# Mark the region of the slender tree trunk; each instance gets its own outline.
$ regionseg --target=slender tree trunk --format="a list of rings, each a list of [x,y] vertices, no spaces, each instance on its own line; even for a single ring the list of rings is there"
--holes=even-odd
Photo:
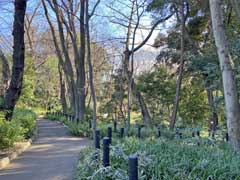
[[[140,106],[142,117],[145,125],[146,123],[146,125],[150,124],[151,120],[151,117],[149,111],[142,95],[137,88],[135,82],[133,78],[132,83],[132,90],[133,96],[137,99]],[[124,60],[125,62],[129,62],[131,53],[127,52],[125,52],[125,60]],[[125,71],[126,72],[128,72],[128,70],[126,65],[124,65]],[[128,73],[127,78],[130,79],[129,74],[130,73]]]
[[[62,65],[58,64],[59,77],[60,85],[60,97],[61,101],[62,109],[64,113],[67,113],[67,108],[66,95],[65,82],[63,78],[63,74],[62,71],[61,66]]]
[[[95,133],[97,125],[97,105],[95,91],[93,77],[93,69],[91,55],[91,45],[90,38],[89,23],[91,16],[90,18],[89,11],[89,4],[88,0],[86,0],[86,23],[87,41],[88,59],[89,75],[89,83],[91,92],[91,96],[93,104],[93,116],[92,123],[93,137],[95,141]]]
[[[25,55],[24,34],[24,21],[26,9],[26,0],[15,0],[14,4],[15,6],[14,22],[13,29],[14,44],[13,49],[13,59],[12,72],[12,76],[9,88],[7,90],[5,96],[3,100],[3,104],[1,105],[0,110],[6,111],[6,118],[7,120],[11,120],[14,108],[21,94],[23,78],[24,68]]]
[[[227,41],[224,29],[223,18],[223,16],[221,8],[221,0],[210,0],[211,19],[212,19],[213,32],[214,36],[221,68],[223,85],[224,93],[225,105],[227,121],[228,133],[230,138],[230,142],[231,142],[235,150],[239,151],[240,149],[240,120],[239,101],[236,83],[233,71],[229,54],[229,50],[227,45]]]
[[[169,127],[172,129],[175,127],[176,119],[178,109],[179,99],[181,88],[182,80],[183,76],[184,62],[184,33],[185,25],[184,8],[184,0],[182,0],[181,3],[181,36],[181,56],[179,68],[179,73],[177,82],[176,93],[173,106],[173,110]]]
[[[218,117],[216,111],[216,109],[214,103],[214,99],[213,92],[210,88],[210,81],[205,78],[206,80],[205,86],[206,88],[208,100],[209,107],[211,112],[211,118],[210,116],[208,124],[209,126],[209,130],[213,131],[217,131],[216,130],[218,123]]]
[[[0,97],[3,96],[8,87],[10,78],[10,69],[9,64],[6,57],[5,56],[1,49],[0,50],[0,58],[2,66],[2,84],[0,88]]]
[[[53,0],[53,2],[54,6],[49,0],[48,2],[55,13],[56,13],[58,26],[60,41],[60,43],[58,42],[55,30],[53,25],[49,17],[48,9],[46,4],[45,0],[42,0],[42,3],[44,8],[44,12],[49,25],[51,31],[54,44],[56,50],[56,54],[58,58],[60,64],[64,72],[66,79],[68,87],[70,94],[70,98],[69,96],[70,101],[70,105],[72,113],[73,113],[74,115],[77,110],[78,105],[77,100],[77,95],[76,84],[73,75],[74,75],[72,66],[68,52],[67,48],[65,44],[64,34],[63,27],[62,23],[63,23],[60,15],[58,5],[56,0]],[[62,49],[59,47],[59,43],[61,45]],[[64,60],[65,57],[65,62]]]
[[[208,89],[207,88],[207,93],[209,106],[211,111],[211,117],[209,119],[209,130],[213,131],[217,131],[216,130],[218,123],[218,118],[215,108],[213,100],[213,94],[212,90]]]
[[[141,112],[143,119],[145,125],[149,125],[151,121],[151,117],[148,109],[143,97],[141,93],[137,88],[134,79],[132,83],[132,88],[133,94],[136,98],[137,99],[140,106]]]
[[[81,0],[80,20],[80,58],[77,64],[76,63],[77,69],[77,88],[79,103],[79,111],[78,116],[81,121],[84,120],[85,116],[85,48],[85,40],[86,42],[85,35],[85,5],[86,5],[84,0]]]

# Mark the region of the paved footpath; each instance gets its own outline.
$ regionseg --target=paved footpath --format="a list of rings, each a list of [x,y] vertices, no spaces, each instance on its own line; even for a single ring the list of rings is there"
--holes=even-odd
[[[77,163],[80,150],[88,144],[88,140],[83,138],[74,137],[68,134],[67,128],[62,125],[58,122],[46,120],[38,120],[38,135],[35,141],[29,149],[22,154],[16,159],[11,162],[9,166],[2,170],[0,170],[0,180],[72,180],[75,168]]]

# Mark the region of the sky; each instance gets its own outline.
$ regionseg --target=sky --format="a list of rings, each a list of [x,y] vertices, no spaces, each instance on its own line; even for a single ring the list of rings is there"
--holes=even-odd
[[[120,39],[126,37],[126,29],[120,26],[110,22],[112,16],[119,15],[110,8],[111,5],[122,13],[129,16],[129,9],[122,3],[129,3],[129,0],[102,0],[96,10],[96,14],[93,18],[91,22],[91,26],[92,38],[93,40],[103,44],[106,47],[110,49],[118,50],[121,55],[122,51],[124,39]],[[12,0],[0,0],[0,47],[7,50],[12,50],[12,34],[13,12],[14,9]],[[159,32],[163,33],[167,33],[167,30],[172,21],[168,21],[167,23],[159,25],[153,33],[147,44],[142,47],[141,51],[148,51],[149,56],[152,58],[158,54],[159,50],[154,48],[150,46],[154,43],[155,38],[158,36]],[[138,30],[136,34],[136,45],[138,45],[148,34],[152,25],[153,18],[150,13],[145,13],[140,22],[140,26],[148,28],[148,30],[144,29]],[[41,9],[40,9],[37,17],[34,22],[39,27],[43,28],[48,26],[47,22],[45,18]],[[39,0],[28,0],[27,13],[31,13]],[[96,0],[92,0],[90,5],[90,9],[95,4]],[[149,54],[151,51],[152,55]]]

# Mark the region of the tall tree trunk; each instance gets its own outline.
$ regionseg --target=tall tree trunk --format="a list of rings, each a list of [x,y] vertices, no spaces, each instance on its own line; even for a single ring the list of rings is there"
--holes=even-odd
[[[175,127],[176,119],[178,109],[179,99],[181,89],[181,85],[183,76],[184,62],[184,36],[185,24],[184,7],[184,0],[182,0],[181,3],[181,36],[181,56],[179,68],[179,73],[177,82],[176,93],[173,106],[173,110],[171,118],[169,127],[172,129]]]
[[[11,120],[14,108],[21,94],[23,78],[24,68],[25,55],[24,34],[24,21],[26,9],[26,0],[15,0],[14,4],[15,6],[14,22],[13,27],[14,44],[13,49],[13,59],[12,72],[12,76],[9,88],[7,90],[5,96],[3,100],[3,104],[1,105],[0,110],[2,110],[6,112],[6,118],[7,120]]]
[[[88,58],[89,76],[89,83],[91,92],[91,96],[93,104],[93,116],[92,123],[93,137],[95,141],[95,133],[97,125],[97,105],[95,91],[93,77],[93,69],[91,57],[91,45],[90,38],[89,23],[91,16],[90,18],[89,11],[89,4],[88,0],[86,0],[86,24],[87,42]]]
[[[85,9],[86,5],[84,0],[81,0],[80,21],[80,58],[77,64],[76,63],[77,69],[77,89],[79,101],[79,111],[78,116],[81,121],[84,120],[85,116],[85,48],[86,50],[85,45]]]
[[[206,83],[205,83],[207,94],[209,107],[211,112],[211,118],[210,116],[208,124],[209,126],[209,130],[213,131],[217,131],[216,130],[218,123],[218,117],[216,111],[216,109],[214,103],[214,99],[213,92],[210,88],[210,84],[211,85],[209,80],[206,79]]]
[[[210,0],[211,19],[212,19],[213,32],[214,36],[221,68],[223,85],[224,93],[225,105],[227,121],[228,133],[229,133],[230,141],[232,144],[235,150],[239,151],[240,149],[240,120],[239,101],[236,83],[233,71],[229,54],[229,50],[227,44],[227,40],[225,34],[223,20],[223,16],[221,8],[221,0]]]
[[[61,101],[62,109],[64,113],[67,113],[67,107],[66,96],[65,81],[63,77],[63,74],[60,63],[58,65],[59,76],[60,86],[60,97]]]
[[[145,105],[144,99],[142,95],[138,89],[137,90],[136,84],[133,78],[132,83],[132,91],[133,95],[138,101],[140,107],[143,120],[146,125],[150,124],[151,118],[149,111],[146,104]],[[130,59],[131,52],[125,52],[125,58],[124,56],[125,65],[122,67],[124,67],[124,71],[127,72],[127,79],[129,80],[130,78],[127,64],[129,63]]]
[[[132,85],[133,94],[137,99],[139,103],[141,111],[141,112],[143,119],[145,125],[149,125],[151,121],[151,117],[149,111],[142,95],[140,91],[136,88],[136,83],[135,85],[134,79]]]
[[[52,35],[54,45],[56,50],[56,54],[58,58],[60,64],[64,72],[66,79],[68,87],[70,94],[70,104],[71,110],[73,114],[76,112],[78,104],[77,101],[77,95],[76,84],[73,75],[74,75],[72,66],[68,52],[68,50],[65,44],[64,34],[62,22],[62,19],[60,15],[58,5],[56,0],[53,0],[53,2],[54,6],[49,0],[48,2],[53,11],[56,13],[57,20],[59,33],[60,41],[60,43],[58,42],[55,30],[53,25],[50,19],[47,6],[45,0],[42,0],[42,3],[44,8],[44,12],[50,28]],[[59,47],[59,43],[61,45],[62,49]],[[65,58],[65,62],[64,60]]]
[[[6,57],[5,56],[1,49],[0,50],[0,58],[2,66],[2,84],[0,88],[0,97],[3,96],[8,87],[10,78],[10,71],[9,64]]]

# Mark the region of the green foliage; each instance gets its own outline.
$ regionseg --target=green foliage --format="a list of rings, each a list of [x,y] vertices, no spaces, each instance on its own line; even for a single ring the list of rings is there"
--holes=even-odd
[[[209,111],[210,113],[208,102],[206,97],[207,97],[203,81],[200,78],[196,77],[192,77],[188,78],[184,78],[183,81],[181,94],[180,96],[178,116],[180,117],[178,123],[180,126],[180,119],[181,121],[181,126],[185,126],[185,127],[189,125],[194,126],[194,127],[200,125],[206,125],[207,121],[206,120],[209,116]]]
[[[83,137],[87,137],[91,136],[92,132],[90,128],[89,130],[89,123],[87,122],[86,121],[77,123],[78,122],[73,122],[67,121],[66,124],[68,126],[69,132],[73,135],[75,135]]]
[[[11,121],[7,121],[4,119],[4,115],[2,112],[0,115],[0,149],[12,147],[13,146],[15,142],[19,141],[25,138],[29,138],[32,136],[36,126],[36,120],[37,116],[36,115],[33,111],[24,109],[15,109],[13,113],[13,117]]]
[[[169,112],[167,111],[170,107],[172,104],[173,99],[175,94],[175,89],[176,83],[175,78],[173,78],[166,67],[162,66],[159,67],[157,67],[154,71],[141,75],[138,80],[137,87],[143,94],[144,96],[149,109],[153,117],[153,122],[156,123],[160,123],[159,121],[163,120],[163,119],[168,117]],[[159,116],[161,119],[157,120]]]
[[[16,122],[15,123],[20,125],[25,131],[24,135],[26,139],[27,138],[30,138],[33,134],[36,127],[36,122],[37,116],[32,110],[24,109],[15,109],[14,112],[12,120],[12,122]]]
[[[76,179],[80,180],[89,179],[100,179],[104,180],[111,179],[127,179],[128,168],[127,159],[130,154],[137,154],[139,159],[139,178],[144,180],[151,179],[176,180],[184,179],[188,180],[223,179],[239,179],[240,177],[239,173],[240,167],[239,165],[240,161],[240,157],[236,155],[234,151],[226,144],[216,145],[210,145],[198,146],[194,143],[185,141],[167,141],[163,139],[160,139],[156,141],[149,142],[148,140],[144,141],[145,140],[140,141],[134,138],[126,138],[124,142],[120,142],[115,145],[111,146],[111,152],[110,156],[111,160],[111,166],[106,168],[103,167],[101,161],[102,151],[96,151],[92,149],[86,149],[82,152],[79,164],[77,170]]]
[[[90,137],[92,135],[92,131],[89,127],[89,122],[87,121],[80,122],[78,123],[75,121],[72,122],[67,119],[64,117],[60,117],[50,114],[48,115],[46,115],[45,118],[48,119],[55,121],[59,121],[65,124],[68,128],[69,133],[73,134],[72,135],[84,137]]]
[[[5,121],[4,116],[3,114],[0,114],[0,149],[8,148],[13,146],[15,144],[13,143],[23,139],[24,135],[26,132],[26,130],[17,123],[12,121],[13,122]]]
[[[50,58],[46,61],[47,62],[36,68],[36,65],[33,58],[27,55],[26,60],[26,64],[23,81],[23,86],[21,95],[19,100],[17,104],[17,107],[24,108],[38,108],[47,109],[48,106],[54,107],[59,106],[59,101],[57,95],[59,91],[58,86],[55,85],[58,84],[58,74],[57,63],[58,61],[54,58],[52,57]]]

